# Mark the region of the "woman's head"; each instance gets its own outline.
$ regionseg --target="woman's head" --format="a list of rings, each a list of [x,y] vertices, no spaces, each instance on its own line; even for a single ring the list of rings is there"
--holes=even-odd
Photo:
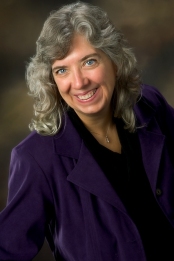
[[[80,34],[84,36],[94,48],[102,50],[113,62],[115,64],[117,72],[117,79],[114,94],[112,100],[113,113],[118,117],[122,117],[130,130],[134,128],[135,122],[132,109],[139,93],[139,76],[136,69],[136,59],[130,48],[127,47],[123,36],[115,27],[109,19],[106,13],[98,7],[80,2],[64,6],[57,11],[52,12],[46,21],[37,42],[37,47],[36,54],[31,60],[27,69],[27,80],[31,95],[35,97],[34,112],[35,110],[35,118],[30,125],[32,129],[36,129],[39,133],[47,135],[56,133],[60,126],[63,113],[68,107],[66,103],[62,99],[53,78],[51,68],[55,60],[60,60],[66,57],[70,49],[73,38],[76,34]]]
[[[70,49],[66,57],[60,60],[56,60],[52,65],[52,70],[53,76],[59,92],[61,96],[68,106],[75,110],[75,111],[82,121],[84,122],[91,117],[95,117],[104,119],[111,118],[112,109],[111,108],[111,101],[115,87],[116,79],[116,68],[114,64],[108,56],[104,52],[99,49],[93,47],[86,39],[87,38],[80,34],[75,34],[72,41]]]

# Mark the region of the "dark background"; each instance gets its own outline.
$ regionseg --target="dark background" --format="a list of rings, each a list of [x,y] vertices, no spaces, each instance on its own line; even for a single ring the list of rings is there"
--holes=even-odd
[[[67,4],[74,1],[38,0],[0,0],[0,211],[5,207],[7,192],[7,186],[8,172],[11,149],[23,139],[29,132],[28,125],[32,116],[32,102],[27,94],[27,88],[25,82],[25,70],[26,64],[31,56],[35,54],[35,43],[42,28],[43,23],[53,9],[57,9],[63,4]],[[156,86],[163,94],[171,105],[174,106],[174,17],[173,13],[174,7],[174,0],[169,0],[92,0],[87,2],[100,6],[107,11],[110,17],[118,28],[122,30],[136,54],[139,64],[139,68],[142,70],[143,82]],[[34,260],[37,261],[49,261],[53,260],[52,256],[46,242],[42,250]]]

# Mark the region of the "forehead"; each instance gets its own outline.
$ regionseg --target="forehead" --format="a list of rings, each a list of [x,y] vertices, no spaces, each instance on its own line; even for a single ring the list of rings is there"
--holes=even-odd
[[[60,64],[58,63],[63,64],[69,63],[72,64],[79,61],[83,61],[84,59],[89,57],[92,56],[98,56],[98,57],[102,56],[102,52],[104,56],[105,55],[101,50],[97,49],[82,35],[77,34],[73,37],[70,48],[67,54],[64,58],[60,59],[58,59],[53,63]]]
[[[73,53],[75,52],[78,53],[94,51],[95,49],[92,45],[85,37],[85,36],[78,34],[77,34],[73,37],[70,48],[65,58],[69,56]]]

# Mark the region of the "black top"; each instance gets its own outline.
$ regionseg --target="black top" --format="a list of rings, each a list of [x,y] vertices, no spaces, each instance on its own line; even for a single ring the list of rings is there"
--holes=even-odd
[[[124,129],[123,123],[121,119],[114,119],[116,125],[122,148],[122,152],[121,154],[111,151],[100,144],[85,127],[75,112],[71,108],[68,113],[72,122],[84,141],[85,144],[93,155],[124,204],[128,212],[138,229],[142,239],[147,259],[147,261],[166,260],[174,260],[174,230],[162,211],[159,206],[153,194],[143,166],[140,146],[137,133],[130,133]]]

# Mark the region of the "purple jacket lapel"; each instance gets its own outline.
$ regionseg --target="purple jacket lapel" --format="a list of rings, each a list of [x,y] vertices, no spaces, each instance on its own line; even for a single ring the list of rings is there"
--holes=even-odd
[[[89,192],[93,194],[124,212],[126,211],[123,205],[117,195],[115,191],[107,179],[105,175],[90,153],[86,147],[83,142],[81,149],[79,157],[77,164],[73,170],[70,174],[67,179],[68,180],[81,187]]]
[[[115,191],[105,176],[105,175],[89,151],[84,144],[83,141],[74,127],[70,120],[68,116],[66,116],[66,122],[65,127],[59,134],[55,136],[55,149],[57,154],[64,156],[73,158],[76,162],[75,167],[69,174],[67,178],[68,181],[73,183],[78,186],[93,194],[119,209],[124,212],[126,211],[123,205],[117,195]]]

